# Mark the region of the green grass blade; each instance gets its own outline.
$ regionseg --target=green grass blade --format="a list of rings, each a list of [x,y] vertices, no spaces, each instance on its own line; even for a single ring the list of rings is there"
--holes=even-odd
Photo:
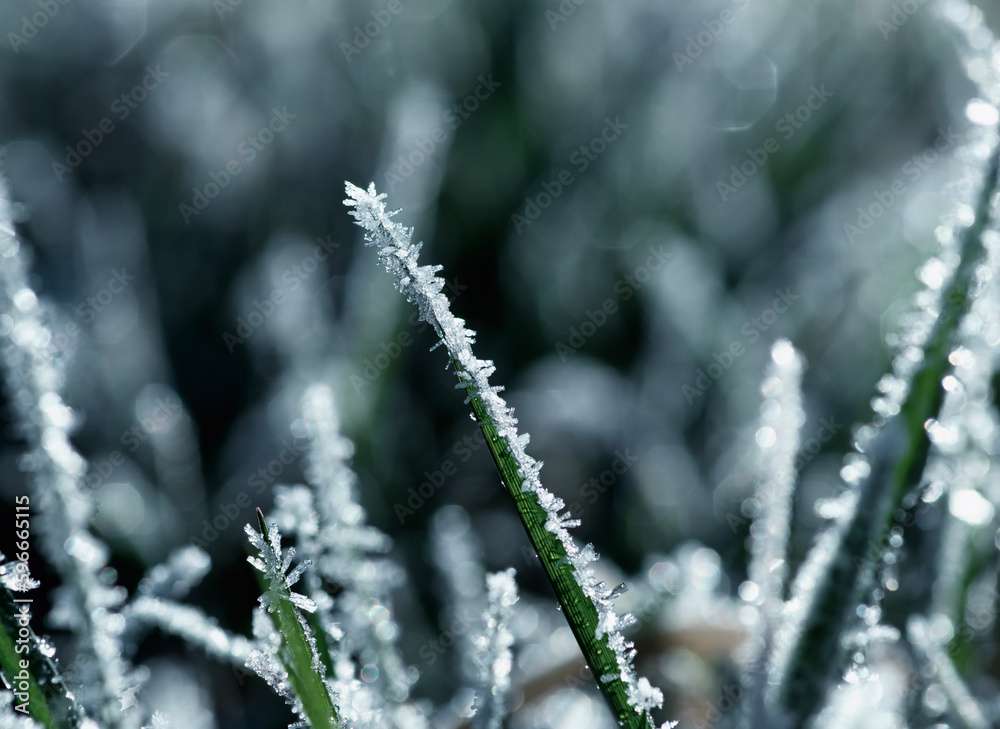
[[[347,183],[345,204],[356,209],[351,214],[366,231],[366,243],[377,246],[380,261],[395,278],[396,287],[419,309],[420,318],[432,325],[448,353],[459,380],[458,388],[465,390],[504,486],[512,501],[601,692],[619,724],[630,729],[648,729],[653,726],[650,710],[662,705],[662,693],[643,678],[638,678],[632,665],[635,652],[619,631],[635,620],[632,616],[617,616],[612,603],[618,592],[597,581],[589,564],[597,559],[591,545],[580,550],[567,530],[580,522],[560,513],[566,505],[542,487],[537,475],[541,465],[524,451],[528,435],[518,435],[516,418],[488,379],[494,369],[491,362],[478,359],[470,348],[475,336],[451,312],[448,300],[441,292],[445,282],[436,275],[440,266],[420,266],[417,262],[420,246],[411,243],[412,230],[395,222],[372,184],[367,191]]]
[[[620,672],[615,653],[608,644],[608,636],[597,639],[598,614],[593,602],[585,595],[573,575],[573,568],[567,559],[567,553],[558,539],[544,527],[549,516],[533,492],[522,490],[524,479],[518,473],[517,464],[503,440],[498,436],[495,425],[489,417],[482,403],[469,386],[466,391],[471,398],[470,403],[506,490],[512,499],[518,514],[541,563],[543,569],[553,587],[562,610],[608,705],[621,726],[638,729],[646,729],[652,725],[629,704],[625,686],[620,680],[606,682],[599,680],[602,675],[616,675]]]
[[[315,670],[313,650],[299,617],[298,610],[293,603],[291,591],[285,584],[276,585],[273,579],[269,582],[276,598],[271,602],[275,610],[267,611],[276,629],[282,636],[282,644],[278,656],[287,673],[294,693],[301,703],[305,714],[313,729],[336,729],[342,725],[323,679],[322,671]],[[258,507],[257,514],[260,531],[266,543],[270,543],[270,534],[262,513]],[[262,575],[265,580],[270,576]]]
[[[29,625],[25,628],[18,624],[17,616],[21,603],[16,603],[14,595],[6,586],[0,584],[0,668],[9,679],[28,673],[28,715],[48,729],[72,729],[79,726],[83,718],[82,712],[70,694],[52,659],[43,652],[39,639]],[[22,705],[22,701],[15,699],[14,706]],[[27,662],[27,668],[23,668],[22,661]]]

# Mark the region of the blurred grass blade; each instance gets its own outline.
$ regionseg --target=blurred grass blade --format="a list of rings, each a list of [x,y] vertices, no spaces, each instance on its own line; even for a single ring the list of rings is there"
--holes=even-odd
[[[823,704],[828,686],[835,673],[843,668],[842,661],[830,661],[830,656],[841,654],[840,637],[856,609],[873,585],[876,566],[869,553],[872,545],[885,545],[897,513],[904,507],[904,496],[918,485],[928,458],[931,443],[926,424],[937,417],[944,399],[942,380],[952,367],[949,357],[955,346],[959,327],[974,294],[976,269],[985,258],[983,235],[990,221],[1000,172],[997,153],[994,148],[975,207],[975,220],[961,231],[958,248],[959,261],[950,280],[941,292],[940,309],[897,415],[885,417],[869,447],[870,470],[859,486],[857,502],[838,519],[836,540],[821,540],[797,576],[792,599],[802,598],[802,619],[787,637],[787,663],[780,671],[779,703],[792,719],[792,726],[802,726]]]

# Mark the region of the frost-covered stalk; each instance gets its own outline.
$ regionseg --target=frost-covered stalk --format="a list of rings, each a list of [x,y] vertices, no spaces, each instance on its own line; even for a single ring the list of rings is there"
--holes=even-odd
[[[106,729],[126,729],[138,725],[138,711],[124,711],[118,695],[133,688],[134,681],[122,653],[119,609],[125,591],[100,579],[107,565],[108,548],[87,530],[93,513],[92,500],[82,485],[88,464],[76,451],[69,437],[75,416],[59,395],[65,378],[65,355],[53,344],[53,325],[47,305],[37,297],[28,284],[29,251],[18,241],[11,215],[12,204],[4,181],[0,180],[0,334],[0,359],[16,424],[30,451],[22,460],[22,468],[31,472],[31,510],[37,520],[39,540],[45,555],[63,580],[56,592],[52,619],[55,624],[71,629],[77,639],[78,651],[88,669],[77,678],[85,701]]]
[[[765,398],[761,406],[760,426],[756,434],[760,460],[756,496],[758,512],[752,526],[748,578],[758,592],[752,601],[759,606],[758,627],[753,645],[754,649],[747,661],[747,669],[755,674],[762,674],[766,670],[765,661],[774,640],[784,604],[784,590],[787,571],[787,546],[792,520],[792,501],[796,481],[795,460],[799,448],[801,427],[804,417],[801,400],[801,383],[804,361],[789,341],[782,339],[774,344],[771,351],[771,361],[760,389]],[[764,684],[761,675],[757,675],[746,684],[754,686],[743,705],[743,725],[748,726],[751,714],[760,714],[759,702],[762,698]]]
[[[480,560],[481,546],[472,529],[471,520],[467,512],[458,505],[449,505],[438,511],[432,519],[431,550],[433,560],[446,585],[449,598],[447,604],[452,617],[469,622],[482,612],[487,597],[485,593],[486,576]],[[469,685],[477,680],[479,673],[475,664],[476,648],[476,638],[471,631],[460,631],[456,638],[457,661],[462,679]]]
[[[352,442],[340,434],[339,421],[332,392],[324,385],[313,385],[301,397],[305,428],[310,441],[307,453],[305,476],[310,486],[283,486],[276,488],[276,523],[288,533],[294,534],[298,551],[314,565],[303,574],[304,593],[317,604],[309,622],[314,629],[318,650],[343,720],[354,729],[423,729],[427,724],[420,707],[407,701],[417,671],[406,666],[395,644],[400,631],[392,616],[390,592],[405,579],[402,570],[391,560],[373,556],[390,550],[391,540],[376,528],[366,525],[366,515],[357,498],[357,478],[348,463],[355,450]]]
[[[757,602],[760,606],[767,634],[772,634],[778,620],[784,600],[783,592],[787,567],[786,553],[792,518],[792,499],[796,481],[795,460],[799,447],[801,425],[804,417],[801,402],[801,384],[803,360],[788,340],[778,340],[771,349],[772,361],[760,390],[767,397],[761,407],[761,420],[756,440],[761,450],[760,483],[756,493],[759,513],[753,524],[749,578],[759,589]]]
[[[126,622],[124,633],[128,642],[137,643],[144,627],[154,627],[182,638],[200,647],[209,655],[236,666],[244,666],[252,644],[243,636],[230,633],[218,626],[216,621],[197,608],[176,601],[187,596],[191,589],[201,582],[210,569],[211,561],[207,553],[195,546],[186,546],[172,552],[166,562],[154,566],[139,583],[135,595],[123,612]]]
[[[215,620],[207,616],[199,609],[162,598],[146,596],[139,596],[129,605],[129,612],[137,620],[182,638],[194,645],[200,646],[209,655],[236,666],[244,666],[252,648],[251,642],[241,635],[230,633],[218,626]]]
[[[306,479],[310,485],[318,521],[318,531],[314,540],[306,540],[304,546],[315,544],[315,557],[306,552],[306,557],[314,558],[317,574],[341,588],[331,613],[343,633],[343,643],[338,649],[346,655],[360,654],[364,663],[378,667],[377,685],[384,686],[384,697],[397,705],[407,700],[414,677],[403,661],[395,643],[400,632],[392,617],[390,591],[406,580],[402,570],[388,559],[373,559],[372,554],[386,553],[391,548],[391,540],[379,530],[366,524],[366,515],[357,498],[357,477],[348,463],[355,450],[353,443],[342,435],[332,391],[327,386],[318,385],[308,388],[302,397],[304,418],[308,430],[310,445],[306,457]],[[318,584],[313,587],[317,601],[325,594]]]
[[[932,667],[934,675],[941,685],[947,695],[956,716],[966,729],[988,729],[991,725],[984,712],[966,686],[945,650],[931,637],[926,619],[921,616],[911,616],[907,626],[907,635],[911,643],[916,649],[921,660]]]
[[[982,130],[970,146],[960,151],[969,162],[965,175],[975,196],[969,204],[963,202],[936,232],[943,251],[929,263],[933,274],[922,276],[927,287],[916,299],[919,308],[901,337],[901,345],[891,373],[879,382],[880,395],[873,401],[875,419],[857,432],[855,447],[841,473],[849,487],[834,526],[821,535],[793,582],[792,593],[778,638],[771,677],[773,708],[794,726],[800,726],[820,708],[832,679],[843,667],[843,661],[830,659],[841,654],[841,636],[871,592],[878,563],[889,546],[889,535],[910,491],[916,487],[927,464],[931,438],[945,394],[941,383],[952,368],[960,326],[978,289],[976,272],[984,257],[983,237],[994,218],[1000,163],[997,153],[994,114],[976,116],[989,121],[990,129]],[[977,14],[953,11],[949,18],[968,25],[962,29],[980,54],[997,49]],[[984,63],[966,65],[990,77],[984,87],[990,104],[1000,102],[1000,88],[986,54]]]
[[[248,524],[245,529],[250,542],[259,552],[259,557],[248,557],[248,561],[265,576],[266,589],[259,599],[260,605],[254,616],[254,633],[262,645],[250,652],[246,665],[267,681],[272,688],[288,702],[298,716],[314,729],[333,729],[341,725],[328,686],[323,678],[324,670],[311,629],[300,611],[313,612],[316,608],[314,601],[290,590],[310,563],[304,561],[289,572],[295,549],[282,550],[280,534],[275,524],[269,530],[258,508],[259,531]]]
[[[447,297],[442,292],[445,281],[435,275],[441,266],[418,266],[417,259],[421,245],[411,243],[413,231],[393,221],[383,202],[385,195],[377,193],[373,183],[367,192],[347,182],[345,205],[355,208],[351,214],[365,231],[366,244],[377,246],[379,258],[395,279],[395,285],[418,309],[421,320],[430,323],[447,350],[459,381],[456,388],[465,390],[475,418],[482,431],[506,489],[514,501],[518,513],[582,651],[615,718],[623,727],[652,727],[651,709],[662,706],[663,695],[644,678],[638,678],[632,664],[636,652],[620,631],[636,621],[632,615],[617,615],[613,601],[621,592],[598,581],[590,565],[598,558],[593,546],[578,547],[567,530],[580,524],[568,514],[560,514],[566,504],[543,487],[538,476],[541,465],[525,452],[529,435],[517,433],[517,421],[499,393],[502,388],[490,384],[488,379],[495,369],[490,361],[478,360],[471,348],[475,335],[451,313]]]
[[[487,576],[488,608],[483,612],[484,633],[476,640],[482,646],[479,655],[480,676],[476,694],[476,714],[472,729],[500,729],[503,720],[507,713],[506,702],[511,683],[512,656],[511,647],[514,642],[514,637],[508,626],[511,608],[518,599],[514,568]]]

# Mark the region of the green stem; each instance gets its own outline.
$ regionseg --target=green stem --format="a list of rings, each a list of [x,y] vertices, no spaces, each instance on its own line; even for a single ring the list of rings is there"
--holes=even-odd
[[[313,651],[303,628],[287,587],[282,587],[275,611],[268,613],[283,639],[279,657],[287,673],[294,692],[301,702],[312,729],[335,729],[340,726],[340,720],[321,676],[313,668]],[[258,507],[257,512],[260,529],[266,542],[270,542],[269,533],[262,512]]]
[[[75,728],[81,724],[82,713],[69,693],[64,681],[51,659],[42,652],[39,639],[30,626],[19,626],[17,615],[23,603],[17,603],[13,594],[4,586],[0,584],[0,668],[10,680],[27,672],[28,696],[27,707],[29,715],[47,729]],[[23,702],[15,699],[14,706],[20,706]],[[27,668],[22,668],[22,661],[27,662]]]
[[[652,729],[644,717],[629,703],[624,684],[619,679],[607,682],[599,680],[602,676],[610,674],[617,677],[620,672],[614,651],[609,647],[607,635],[597,640],[598,613],[593,603],[585,594],[575,578],[564,547],[557,537],[544,528],[548,515],[533,492],[522,490],[523,479],[518,473],[518,467],[504,440],[497,434],[496,427],[470,385],[465,389],[471,400],[471,405],[503,483],[514,504],[519,516],[572,631],[602,694],[619,724],[630,729]],[[453,365],[460,371],[460,367],[453,357]]]

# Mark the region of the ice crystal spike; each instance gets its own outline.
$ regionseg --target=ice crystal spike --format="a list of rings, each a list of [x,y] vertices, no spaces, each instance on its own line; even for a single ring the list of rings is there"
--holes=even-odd
[[[614,600],[624,594],[628,591],[628,587],[626,583],[622,582],[609,593],[607,597],[608,600]]]
[[[282,550],[280,532],[273,524],[271,530],[267,527],[261,511],[258,507],[257,512],[260,529],[259,534],[250,524],[246,525],[245,530],[252,545],[260,551],[260,557],[248,557],[247,561],[262,573],[268,581],[268,588],[260,599],[261,605],[271,613],[279,609],[279,601],[287,601],[308,612],[314,611],[317,607],[312,600],[303,595],[294,592],[290,589],[298,580],[303,571],[308,567],[308,563],[299,564],[289,572],[295,549]]]
[[[376,246],[379,260],[394,278],[396,287],[418,310],[420,319],[430,324],[445,346],[461,387],[465,389],[505,486],[512,499],[582,650],[596,675],[617,673],[619,682],[597,683],[617,720],[621,725],[649,727],[653,724],[649,709],[659,706],[658,693],[641,686],[631,663],[635,653],[619,632],[619,617],[588,564],[596,558],[591,547],[579,548],[567,529],[576,521],[559,516],[565,504],[544,488],[539,479],[541,464],[525,452],[526,439],[520,437],[512,411],[488,378],[496,370],[491,361],[477,358],[472,349],[474,334],[450,311],[450,303],[442,291],[444,280],[436,276],[440,266],[419,266],[417,261],[420,245],[412,243],[412,230],[392,220],[394,213],[384,206],[385,195],[377,192],[373,182],[367,190],[346,182],[347,205],[358,225],[364,229],[366,245]],[[561,566],[564,558],[570,559],[568,566]]]

